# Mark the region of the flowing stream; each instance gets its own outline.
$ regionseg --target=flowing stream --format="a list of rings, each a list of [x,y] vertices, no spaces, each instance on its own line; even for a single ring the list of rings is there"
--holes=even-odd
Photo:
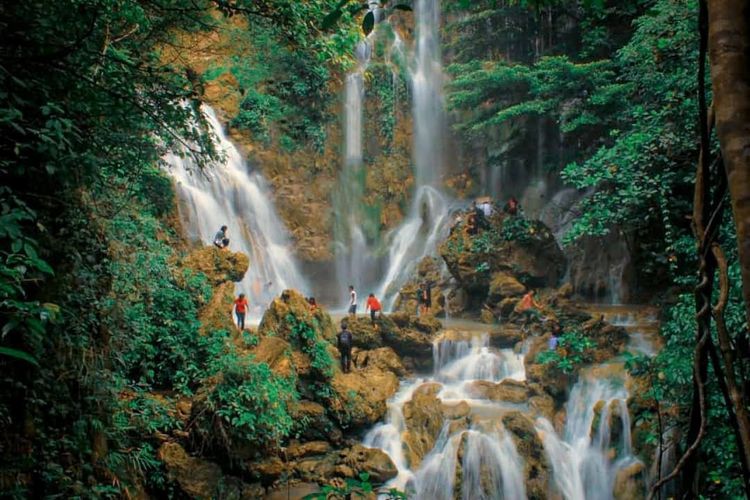
[[[372,428],[364,438],[364,445],[381,449],[390,456],[399,473],[385,488],[398,488],[416,500],[469,499],[521,499],[527,496],[523,457],[519,453],[509,432],[503,427],[502,418],[508,411],[519,411],[533,422],[550,466],[548,495],[569,500],[613,499],[618,472],[639,462],[632,452],[630,415],[627,406],[628,393],[621,363],[599,365],[583,370],[578,381],[572,388],[566,406],[564,427],[559,433],[547,418],[533,412],[526,403],[515,403],[479,398],[471,388],[476,381],[500,382],[507,379],[523,382],[525,378],[524,354],[510,349],[495,349],[490,347],[487,334],[476,334],[460,339],[441,337],[433,343],[434,372],[431,376],[406,380],[389,403],[386,420]],[[410,468],[405,437],[409,431],[404,414],[404,407],[427,382],[441,384],[436,394],[443,405],[452,406],[465,402],[471,411],[465,424],[454,426],[455,420],[446,420],[433,448],[415,469]]]
[[[403,411],[404,404],[410,400],[418,388],[425,383],[436,382],[442,385],[437,395],[446,405],[466,400],[476,416],[498,414],[516,407],[472,398],[467,388],[473,382],[479,380],[499,382],[507,378],[521,381],[525,379],[523,357],[508,349],[497,350],[490,348],[487,334],[462,340],[438,339],[433,346],[435,370],[432,376],[405,382],[389,404],[387,420],[375,427],[365,436],[364,445],[383,449],[391,458],[400,474],[388,485],[408,492],[411,498],[429,500],[454,499],[456,471],[459,461],[462,469],[461,496],[466,499],[495,498],[493,491],[502,492],[502,498],[525,498],[523,465],[512,439],[504,429],[499,419],[477,419],[477,425],[451,432],[449,422],[445,424],[432,451],[426,455],[419,468],[415,470],[410,469],[404,450],[403,434],[406,429]],[[482,483],[482,474],[488,470],[494,490],[486,491],[488,485]],[[459,459],[459,449],[464,446],[463,458]]]
[[[269,301],[284,289],[293,288],[307,292],[308,286],[293,255],[291,242],[287,229],[275,210],[268,185],[260,173],[251,170],[236,147],[227,137],[213,109],[205,105],[201,108],[215,138],[217,148],[223,155],[223,160],[202,171],[189,158],[171,154],[167,156],[168,169],[175,182],[180,202],[180,214],[183,225],[191,239],[210,245],[215,234],[223,224],[228,226],[227,236],[230,240],[229,249],[244,253],[250,257],[250,265],[243,281],[237,285],[238,290],[247,294],[251,305],[250,319],[258,319]]]

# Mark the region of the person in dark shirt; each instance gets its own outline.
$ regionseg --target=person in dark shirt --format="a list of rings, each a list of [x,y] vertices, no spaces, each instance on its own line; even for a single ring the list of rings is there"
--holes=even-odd
[[[342,329],[337,336],[337,346],[341,356],[341,366],[344,373],[350,373],[351,357],[351,352],[353,340],[353,335],[348,329],[348,324],[346,321],[342,321],[341,326]]]
[[[213,243],[216,247],[222,249],[226,248],[229,244],[229,240],[226,235],[227,229],[229,228],[225,225],[220,228],[220,229],[216,234],[214,238]]]

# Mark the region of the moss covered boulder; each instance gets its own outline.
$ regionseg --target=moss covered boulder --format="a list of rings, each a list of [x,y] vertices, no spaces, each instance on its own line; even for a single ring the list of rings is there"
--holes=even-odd
[[[547,498],[551,468],[546,457],[543,444],[537,433],[532,421],[526,416],[520,412],[514,411],[503,416],[502,421],[506,431],[510,433],[519,454],[524,462],[524,475],[526,482],[526,489],[528,498],[541,500]]]
[[[210,283],[215,286],[225,282],[238,282],[242,280],[249,267],[249,259],[247,255],[239,252],[233,252],[227,249],[219,249],[214,246],[208,246],[194,250],[182,259],[182,266],[191,270],[202,273],[207,276]]]

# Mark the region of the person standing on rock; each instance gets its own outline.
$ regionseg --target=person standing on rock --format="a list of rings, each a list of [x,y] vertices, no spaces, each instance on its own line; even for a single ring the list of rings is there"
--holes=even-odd
[[[352,316],[356,316],[357,300],[357,293],[355,290],[353,285],[349,285],[349,304],[348,313]]]
[[[424,314],[424,291],[421,284],[419,284],[416,291],[417,307],[417,311],[416,313],[418,317]]]
[[[367,300],[366,305],[366,314],[369,310],[370,314],[372,323],[376,322],[375,321],[376,315],[382,315],[382,308],[381,304],[377,298],[375,297],[373,293],[370,293]]]
[[[241,332],[245,327],[245,318],[247,310],[249,306],[248,300],[246,298],[244,293],[240,293],[238,298],[234,302],[234,310],[237,321],[237,324]]]
[[[226,233],[228,228],[224,224],[216,234],[214,238],[213,243],[217,248],[222,249],[227,248],[230,240],[227,237]]]
[[[351,352],[353,340],[353,335],[348,329],[348,322],[345,320],[341,322],[341,330],[337,337],[337,346],[341,356],[341,368],[344,373],[350,373],[351,357]]]

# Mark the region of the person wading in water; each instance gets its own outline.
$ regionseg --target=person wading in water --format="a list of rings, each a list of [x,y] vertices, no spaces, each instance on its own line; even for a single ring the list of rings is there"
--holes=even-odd
[[[236,317],[238,326],[241,332],[245,327],[245,318],[247,310],[249,306],[248,300],[246,298],[244,293],[240,293],[238,298],[234,302],[234,310]]]
[[[341,368],[344,373],[350,373],[351,357],[351,352],[353,340],[353,335],[348,329],[348,324],[346,320],[341,322],[341,328],[342,328],[337,337],[337,346],[341,356]]]

